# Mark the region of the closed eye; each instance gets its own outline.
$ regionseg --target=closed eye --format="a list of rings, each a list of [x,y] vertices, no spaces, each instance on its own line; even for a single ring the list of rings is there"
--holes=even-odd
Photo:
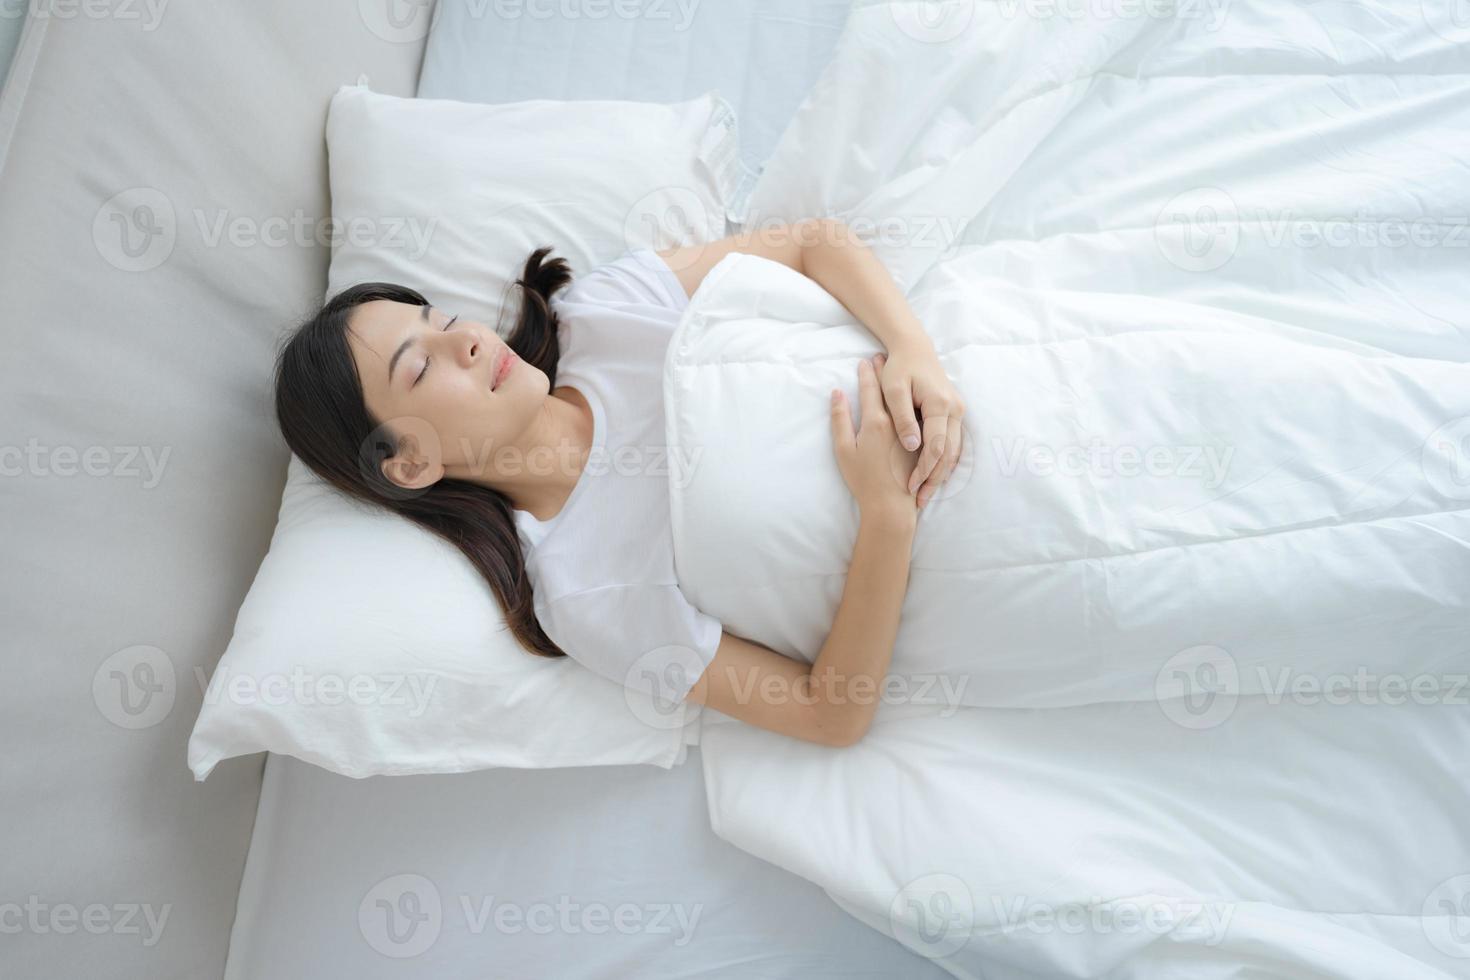
[[[427,372],[431,357],[426,355],[425,363],[419,374],[415,379],[411,387],[415,387],[418,383]],[[458,313],[448,320],[442,329],[446,331],[451,327],[458,318]]]

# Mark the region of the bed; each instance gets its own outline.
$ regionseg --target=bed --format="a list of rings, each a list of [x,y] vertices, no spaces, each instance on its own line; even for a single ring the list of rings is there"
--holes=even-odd
[[[1008,135],[1043,137],[1017,151],[969,157],[985,180],[946,183],[957,155],[995,124],[957,76],[918,69],[825,119],[801,111],[806,99],[860,91],[860,70],[827,71],[854,13],[843,0],[706,4],[692,21],[671,1],[665,18],[537,16],[552,4],[211,1],[166,8],[130,3],[26,20],[0,102],[0,289],[6,298],[7,356],[0,364],[0,444],[119,448],[107,473],[79,478],[37,471],[0,481],[0,530],[8,544],[0,611],[8,630],[3,817],[11,843],[0,852],[0,921],[31,894],[46,908],[106,907],[109,928],[29,928],[3,936],[0,973],[8,977],[852,977],[1470,977],[1466,709],[1432,704],[1385,711],[1240,700],[1232,725],[1189,733],[1142,701],[964,709],[964,722],[913,705],[889,711],[845,761],[709,716],[683,764],[347,779],[281,755],[231,760],[201,785],[189,778],[183,750],[202,690],[269,541],[287,460],[269,415],[267,374],[275,328],[319,303],[329,254],[310,239],[279,246],[211,241],[202,233],[219,214],[251,221],[331,214],[322,141],[327,102],[339,85],[366,82],[382,93],[480,101],[598,97],[674,101],[717,87],[741,114],[742,211],[847,210],[974,217],[959,242],[977,274],[1015,280],[1010,322],[1066,312],[1025,289],[1108,292],[1108,240],[1087,223],[1150,202],[1123,148],[1111,185],[1071,184],[1067,165],[1109,116],[1047,101]],[[1470,47],[1470,25],[1449,1],[1426,0],[1416,23],[1396,4],[1237,5],[1227,31],[1177,64],[1174,79],[1253,69],[1266,77],[1319,57],[1319,75],[1380,76],[1383,116],[1406,126],[1449,115]],[[1133,891],[1090,898],[1179,901],[1178,882],[1209,883],[1246,925],[1224,949],[1135,929],[1091,946],[1064,929],[1027,937],[1036,919],[968,916],[983,941],[951,950],[921,915],[954,913],[956,872],[1004,871],[994,894],[1055,911],[1098,882],[1125,878]],[[1253,275],[1252,316],[1290,309],[1295,289],[1363,286],[1343,344],[1373,345],[1400,357],[1463,363],[1467,321],[1452,289],[1437,289],[1422,334],[1385,329],[1423,295],[1372,290],[1352,267],[1291,277],[1247,249],[1230,271]],[[998,48],[986,65],[1021,79],[1101,58],[1100,74],[1126,80],[1150,53],[1177,54],[1179,36],[1112,24],[1106,43]],[[916,1],[866,13],[871,37],[941,44],[977,7]],[[892,131],[930,140],[916,159],[852,154],[822,133],[852,134],[908,98],[931,109]],[[158,708],[141,724],[110,698],[116,656],[156,650]],[[949,242],[885,253],[905,288],[942,278]],[[97,215],[126,192],[140,235],[163,216],[168,234],[121,249]],[[167,479],[128,474],[120,451],[169,450]],[[1290,772],[1256,764],[1291,746],[1320,768]],[[1406,273],[1464,278],[1448,248]],[[1187,251],[1172,288],[1207,302],[1210,279],[1191,279]],[[1387,97],[1414,82],[1443,84],[1407,111]],[[168,916],[154,942],[134,925],[140,905]],[[1337,144],[1362,148],[1372,113],[1350,98],[1366,120]],[[1423,201],[1466,210],[1437,183]],[[1138,832],[1152,821],[1171,828],[1166,841]],[[1200,162],[1179,136],[1174,163]],[[1049,200],[1048,225],[1023,203]],[[978,193],[952,210],[958,184]]]
[[[814,885],[724,842],[711,828],[697,746],[669,771],[646,766],[484,771],[463,776],[347,779],[272,753],[268,757],[230,944],[227,978],[437,975],[452,968],[476,975],[586,977],[939,977],[946,972],[846,914]],[[678,20],[517,18],[481,23],[470,4],[444,3],[430,36],[418,96],[492,102],[544,98],[621,98],[672,103],[717,88],[739,112],[747,194],[766,156],[830,54],[846,17],[846,3],[716,6],[684,28]],[[386,892],[389,903],[441,901],[438,935],[411,958],[397,959],[374,947],[374,929],[387,926],[359,907]],[[628,928],[596,924],[597,914],[632,906]],[[546,927],[558,906],[565,904],[571,926]],[[494,916],[504,904],[510,924],[497,929]]]

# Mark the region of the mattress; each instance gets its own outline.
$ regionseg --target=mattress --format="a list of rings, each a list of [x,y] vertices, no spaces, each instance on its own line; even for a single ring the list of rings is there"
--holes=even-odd
[[[241,889],[226,980],[441,977],[674,978],[943,977],[943,970],[841,912],[820,889],[719,839],[710,828],[702,770],[694,750],[688,764],[667,771],[647,766],[530,770],[499,769],[449,776],[344,778],[285,756],[268,755],[257,821]]]
[[[736,196],[735,210],[834,49],[848,15],[851,0],[743,0],[737,3],[700,3],[696,0],[621,0],[617,3],[570,4],[541,0],[486,5],[482,0],[444,0],[438,6],[418,89],[419,97],[485,102],[506,102],[539,99],[581,100],[610,98],[670,103],[715,89],[736,109],[747,181]]]

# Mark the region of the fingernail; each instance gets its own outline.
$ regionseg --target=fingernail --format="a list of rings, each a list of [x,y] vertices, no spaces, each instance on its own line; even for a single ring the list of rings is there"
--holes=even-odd
[[[904,437],[903,442],[905,449],[912,451],[918,447],[918,438],[911,434]]]

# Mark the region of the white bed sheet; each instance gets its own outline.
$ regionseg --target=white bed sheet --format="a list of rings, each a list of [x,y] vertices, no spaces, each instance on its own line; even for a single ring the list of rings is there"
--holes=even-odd
[[[274,753],[268,757],[257,820],[241,890],[226,980],[433,977],[700,978],[944,977],[944,970],[840,911],[821,889],[718,838],[710,828],[702,769],[695,749],[688,764],[667,771],[648,766],[489,771],[447,776],[345,778]],[[402,914],[415,903],[428,918],[411,933]],[[401,928],[390,938],[381,899],[398,912]]]

